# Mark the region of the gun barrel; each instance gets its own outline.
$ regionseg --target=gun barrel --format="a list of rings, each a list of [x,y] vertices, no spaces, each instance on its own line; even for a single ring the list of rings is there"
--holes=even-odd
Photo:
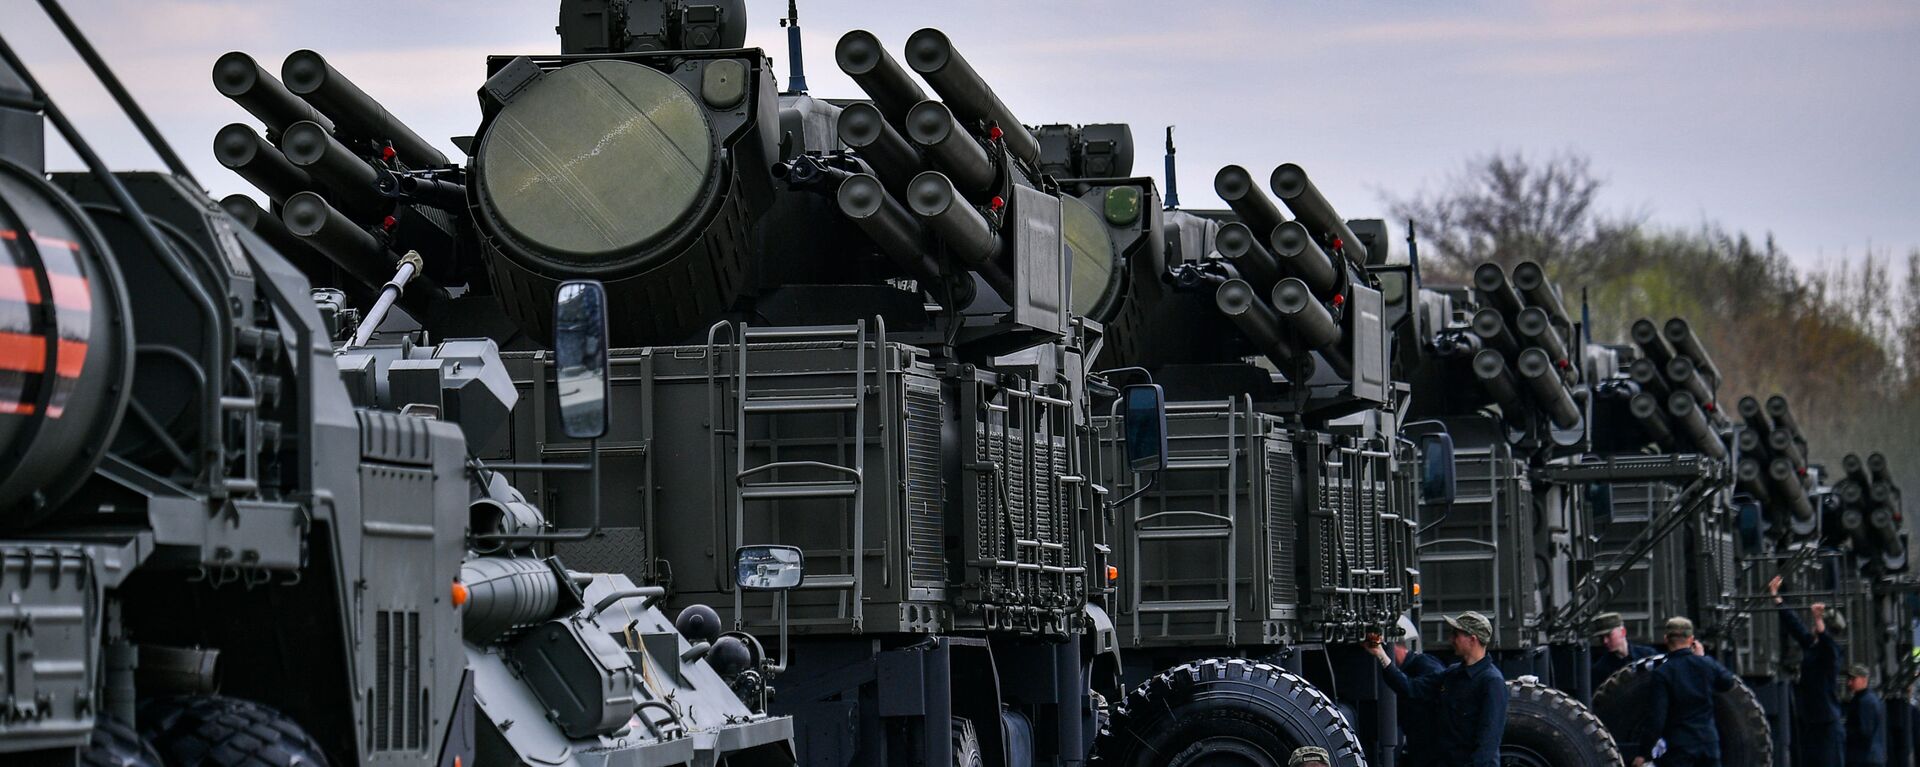
[[[1629,410],[1641,427],[1645,435],[1653,442],[1666,446],[1675,445],[1673,435],[1666,418],[1661,413],[1660,399],[1644,391],[1632,398],[1629,404]]]
[[[835,51],[836,64],[871,98],[874,105],[895,125],[904,125],[908,111],[916,104],[926,100],[925,92],[884,48],[873,34],[865,30],[852,30],[843,35],[837,43]]]
[[[1631,340],[1642,352],[1645,358],[1650,360],[1662,370],[1675,355],[1674,352],[1661,336],[1658,328],[1651,320],[1644,318],[1634,321],[1630,331]]]
[[[1671,391],[1657,364],[1650,359],[1642,357],[1628,366],[1628,376],[1641,386],[1643,391],[1652,394],[1663,402]]]
[[[1288,278],[1277,283],[1272,292],[1273,305],[1278,313],[1300,336],[1311,347],[1317,350],[1336,346],[1344,334],[1328,309],[1315,298],[1306,284],[1297,278]]]
[[[218,161],[278,203],[294,194],[311,189],[312,181],[307,173],[287,160],[283,154],[264,139],[250,126],[234,122],[216,132],[214,143],[214,153]]]
[[[1685,356],[1676,356],[1668,362],[1665,370],[1668,381],[1674,388],[1688,392],[1705,407],[1710,407],[1714,400],[1713,394],[1707,383],[1699,373],[1692,360]]]
[[[1547,353],[1557,368],[1565,369],[1571,364],[1565,345],[1559,336],[1549,312],[1537,306],[1533,306],[1522,310],[1517,316],[1514,323],[1520,337],[1533,346]]]
[[[295,95],[247,54],[233,50],[216,59],[212,72],[213,83],[218,91],[259,119],[272,131],[277,132],[303,120],[317,123],[330,132],[334,127],[334,123],[311,104]]]
[[[1037,139],[1013,114],[959,52],[943,32],[932,28],[923,28],[910,35],[906,45],[905,56],[910,66],[961,115],[970,120],[993,123],[999,127],[1008,151],[1028,164],[1038,166],[1040,157],[1040,148]]]
[[[1271,231],[1270,240],[1274,254],[1281,263],[1284,272],[1305,282],[1317,297],[1329,298],[1338,292],[1340,277],[1339,267],[1319,246],[1304,225],[1297,221],[1288,221],[1280,224]]]
[[[837,120],[836,131],[841,141],[858,153],[890,191],[904,195],[905,184],[915,175],[925,169],[916,150],[893,126],[877,106],[867,102],[857,102],[842,109]]]
[[[1495,263],[1487,262],[1476,266],[1473,276],[1473,284],[1475,289],[1483,298],[1487,305],[1500,311],[1503,315],[1512,316],[1519,314],[1523,310],[1524,306],[1508,279],[1505,270]]]
[[[1286,339],[1278,316],[1260,297],[1256,289],[1243,279],[1228,279],[1215,290],[1216,305],[1223,314],[1227,315],[1257,349],[1283,370],[1291,368],[1300,354]]]
[[[938,281],[940,270],[925,246],[925,229],[886,190],[880,179],[871,174],[860,173],[852,176],[842,182],[836,194],[836,201],[840,211],[859,226],[887,256],[910,275],[928,285]]]
[[[1255,237],[1247,224],[1240,222],[1231,222],[1222,226],[1215,237],[1215,245],[1220,255],[1232,263],[1237,271],[1255,290],[1264,292],[1284,278],[1279,262]]]
[[[1683,390],[1671,392],[1667,402],[1668,415],[1676,427],[1676,431],[1701,453],[1717,460],[1726,458],[1725,447],[1713,432],[1699,403],[1691,393]]]
[[[1565,430],[1580,425],[1580,412],[1546,352],[1538,348],[1528,348],[1521,352],[1517,360],[1519,375],[1527,384],[1535,402],[1545,411],[1554,425]]]
[[[301,192],[291,197],[284,203],[280,215],[288,230],[360,282],[371,287],[382,286],[391,276],[395,260],[373,236],[347,218],[317,193]]]
[[[1476,378],[1492,399],[1511,418],[1517,418],[1521,408],[1517,384],[1502,354],[1496,350],[1486,349],[1473,356],[1472,367]]]
[[[333,67],[317,52],[303,49],[290,54],[283,62],[281,74],[289,91],[307,101],[332,118],[341,131],[361,139],[390,142],[400,161],[414,168],[448,165],[448,158]]]
[[[1368,260],[1368,249],[1359,239],[1315,186],[1302,168],[1292,162],[1276,167],[1270,178],[1270,185],[1274,192],[1300,220],[1313,230],[1337,243],[1337,247],[1355,266],[1365,266]]]
[[[302,169],[317,182],[344,198],[360,200],[377,193],[378,177],[372,166],[357,156],[330,135],[323,126],[311,121],[300,121],[286,128],[282,135],[281,150],[293,165]]]
[[[1253,232],[1270,233],[1288,220],[1271,199],[1258,187],[1250,173],[1240,165],[1227,165],[1215,173],[1214,186],[1216,192]]]
[[[1672,347],[1676,354],[1690,358],[1698,371],[1707,377],[1713,387],[1717,388],[1722,378],[1720,372],[1708,355],[1686,319],[1675,317],[1667,321],[1663,327],[1663,336]]]
[[[1813,520],[1814,511],[1799,475],[1790,461],[1783,457],[1775,457],[1768,465],[1768,475],[1771,481],[1769,486],[1774,498],[1785,503],[1794,518],[1800,520]]]
[[[1529,305],[1539,308],[1546,312],[1554,325],[1561,327],[1571,327],[1571,320],[1558,293],[1548,281],[1541,265],[1533,261],[1525,261],[1516,266],[1512,273],[1512,281]]]
[[[916,143],[926,148],[933,161],[959,186],[971,192],[981,192],[991,188],[997,176],[993,161],[979,143],[966,133],[944,103],[928,100],[914,105],[909,112],[906,122],[907,135]]]
[[[1483,308],[1476,312],[1471,321],[1470,328],[1475,335],[1480,338],[1485,348],[1497,350],[1510,356],[1519,354],[1519,345],[1511,334],[1503,317],[1497,309]]]
[[[1000,240],[986,220],[962,198],[948,177],[938,171],[926,171],[917,175],[909,185],[908,202],[912,212],[927,222],[933,231],[940,235],[949,252],[968,268],[978,269],[989,264],[1000,251]]]

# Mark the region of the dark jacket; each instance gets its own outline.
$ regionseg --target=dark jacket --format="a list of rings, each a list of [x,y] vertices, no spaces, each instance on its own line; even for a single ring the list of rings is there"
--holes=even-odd
[[[1630,664],[1631,662],[1659,654],[1658,650],[1649,646],[1637,644],[1628,644],[1628,656],[1624,658],[1607,650],[1604,646],[1600,647],[1591,663],[1591,684],[1596,691],[1613,673]]]
[[[1884,705],[1880,698],[1869,689],[1855,696],[1845,704],[1845,764],[1849,767],[1881,767],[1886,764],[1886,715]]]
[[[1666,661],[1654,669],[1648,704],[1648,715],[1666,741],[1667,753],[1691,758],[1716,760],[1720,757],[1719,736],[1714,721],[1715,693],[1733,689],[1737,681],[1733,674],[1713,659],[1685,650],[1669,652]],[[1652,742],[1640,744],[1640,756],[1651,757]]]
[[[1783,625],[1793,638],[1803,649],[1800,677],[1795,686],[1796,720],[1808,724],[1821,724],[1839,721],[1840,712],[1836,689],[1839,672],[1843,659],[1836,644],[1827,633],[1812,634],[1793,610],[1781,611]]]
[[[1429,704],[1427,716],[1436,719],[1439,726],[1437,749],[1443,764],[1467,767],[1498,767],[1501,738],[1506,725],[1507,691],[1504,678],[1490,656],[1471,666],[1455,663],[1441,672],[1411,679],[1400,669],[1390,664],[1384,670],[1386,683],[1399,694]]]
[[[1405,740],[1404,758],[1400,763],[1405,767],[1431,767],[1442,764],[1438,751],[1438,742],[1441,730],[1437,717],[1432,716],[1427,707],[1405,695],[1400,695],[1397,704],[1397,719]],[[1412,680],[1445,672],[1445,666],[1438,659],[1423,653],[1410,653],[1401,666],[1402,672]]]

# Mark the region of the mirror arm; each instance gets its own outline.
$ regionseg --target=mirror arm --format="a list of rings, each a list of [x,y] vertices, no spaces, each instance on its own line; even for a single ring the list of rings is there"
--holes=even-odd
[[[1113,507],[1123,506],[1154,488],[1157,484],[1160,472],[1155,472],[1144,472],[1147,476],[1147,482],[1140,487],[1116,500],[1110,502]]]
[[[600,456],[597,438],[589,441],[589,461],[584,467],[589,473],[589,502],[594,514],[590,528],[580,530],[517,534],[491,534],[471,537],[474,541],[506,543],[569,542],[591,539],[600,535],[602,527],[602,514],[600,492]],[[578,471],[582,466],[574,464],[503,464],[486,467],[492,469],[513,469]]]

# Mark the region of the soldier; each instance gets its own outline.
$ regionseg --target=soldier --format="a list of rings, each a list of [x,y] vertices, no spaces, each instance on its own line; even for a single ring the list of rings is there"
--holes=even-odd
[[[1305,746],[1297,749],[1292,753],[1288,763],[1288,767],[1331,767],[1331,757],[1325,749],[1312,746]]]
[[[1844,757],[1841,714],[1835,692],[1835,683],[1842,659],[1839,648],[1827,631],[1844,631],[1844,622],[1838,614],[1828,617],[1824,603],[1814,603],[1810,609],[1814,624],[1811,632],[1793,610],[1782,610],[1782,625],[1803,649],[1800,676],[1795,685],[1796,711],[1794,740],[1800,755],[1796,764],[1842,765]],[[1776,606],[1785,602],[1778,594],[1783,578],[1776,575],[1767,586]]]
[[[1590,633],[1599,646],[1595,649],[1591,667],[1591,685],[1596,689],[1615,672],[1636,660],[1657,655],[1658,651],[1654,647],[1629,643],[1622,616],[1618,613],[1604,613],[1595,617],[1590,627]]]
[[[1851,696],[1845,706],[1845,767],[1884,767],[1886,763],[1886,716],[1884,703],[1869,687],[1870,671],[1867,666],[1856,664],[1849,669],[1848,686]]]
[[[1397,721],[1403,737],[1399,763],[1405,767],[1432,767],[1440,764],[1437,749],[1438,730],[1437,719],[1420,711],[1417,703],[1407,696],[1400,696],[1397,705]],[[1394,662],[1410,680],[1445,671],[1445,666],[1437,658],[1418,650],[1418,630],[1411,618],[1403,614],[1399,621],[1402,636],[1390,647]]]
[[[1667,660],[1653,671],[1648,714],[1666,744],[1666,751],[1659,759],[1660,767],[1717,767],[1720,763],[1719,735],[1713,718],[1715,694],[1733,689],[1737,681],[1730,671],[1703,653],[1695,640],[1693,623],[1685,617],[1675,617],[1666,622],[1664,633],[1668,647]],[[1654,740],[1650,738],[1634,757],[1633,764],[1638,767],[1651,759]]]
[[[1438,729],[1432,763],[1473,767],[1499,767],[1499,747],[1506,723],[1507,691],[1504,677],[1487,653],[1492,634],[1490,621],[1476,612],[1468,612],[1444,619],[1449,629],[1449,641],[1458,661],[1441,672],[1410,679],[1377,643],[1369,648],[1383,667],[1386,683],[1400,695],[1439,708],[1425,712]]]

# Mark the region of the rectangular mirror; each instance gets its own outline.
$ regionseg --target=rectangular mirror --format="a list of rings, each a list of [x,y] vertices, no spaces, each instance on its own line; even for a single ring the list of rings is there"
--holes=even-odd
[[[1424,434],[1420,441],[1423,464],[1421,491],[1422,503],[1428,505],[1440,505],[1453,503],[1457,493],[1456,467],[1453,442],[1450,435],[1445,433]]]
[[[607,315],[604,288],[597,280],[566,281],[557,289],[554,313],[554,345],[559,414],[564,434],[573,439],[598,439],[606,433],[609,416],[609,376]]]
[[[803,554],[800,549],[790,546],[759,545],[740,547],[736,553],[736,585],[743,590],[760,591],[781,591],[798,587],[804,580]]]
[[[1125,451],[1129,467],[1135,472],[1156,472],[1167,468],[1166,408],[1162,389],[1157,383],[1127,386],[1122,393],[1122,418],[1125,437]]]

